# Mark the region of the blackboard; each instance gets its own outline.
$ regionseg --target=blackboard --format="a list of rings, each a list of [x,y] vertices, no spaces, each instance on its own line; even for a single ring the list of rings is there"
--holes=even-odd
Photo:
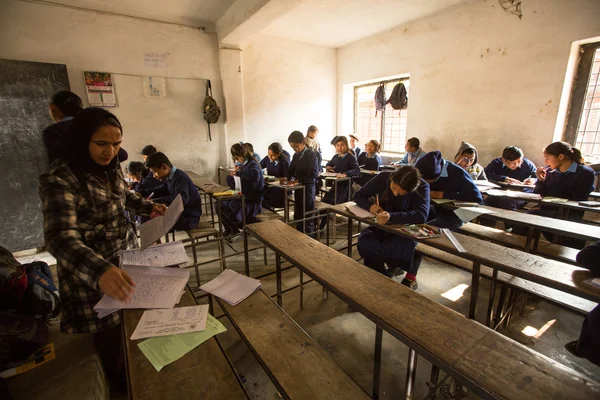
[[[12,251],[41,247],[44,245],[43,230],[43,220],[38,188],[38,176],[48,169],[47,157],[42,138],[43,129],[52,124],[48,111],[48,101],[55,92],[70,89],[66,65],[0,59],[0,228],[0,245]]]

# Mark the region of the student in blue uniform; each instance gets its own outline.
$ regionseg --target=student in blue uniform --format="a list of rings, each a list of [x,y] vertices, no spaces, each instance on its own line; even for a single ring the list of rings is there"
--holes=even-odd
[[[337,154],[327,163],[326,168],[327,172],[334,172],[338,174],[337,177],[356,177],[360,175],[360,169],[356,157],[349,153],[349,148],[347,138],[344,136],[337,136],[335,144]],[[348,191],[349,185],[349,181],[344,181],[340,182],[337,182],[337,197],[334,199],[334,190],[332,189],[324,196],[322,201],[329,204],[337,204],[349,201]]]
[[[54,123],[43,131],[43,140],[46,147],[49,161],[51,163],[56,159],[64,156],[65,142],[67,132],[75,115],[84,109],[81,98],[75,93],[68,91],[60,91],[53,95],[49,105],[49,114]]]
[[[548,145],[544,150],[544,161],[548,166],[537,168],[536,173],[537,181],[534,192],[544,197],[557,197],[577,201],[583,201],[588,199],[590,194],[594,189],[594,171],[583,164],[584,161],[580,151],[567,143],[558,141]],[[530,210],[527,213],[554,218],[558,217],[559,207],[547,204],[541,204]],[[581,248],[585,245],[584,241],[571,238],[563,238],[563,244],[575,248]],[[579,222],[583,217],[583,211],[569,210],[568,220]],[[515,227],[512,232],[520,234],[526,233],[522,227]],[[544,232],[544,236],[551,242],[553,235]]]
[[[258,161],[262,160],[261,159],[260,155],[254,151],[254,148],[252,144],[250,143],[245,143],[249,148],[254,158]],[[241,142],[240,144],[242,144]]]
[[[304,186],[304,190],[294,190],[294,219],[299,220],[305,218],[305,211],[310,211],[314,210],[314,206],[316,191],[316,181],[319,174],[320,165],[318,163],[317,154],[307,146],[304,135],[299,131],[293,131],[288,138],[288,142],[295,152],[293,156],[287,176],[288,180],[297,180]],[[305,223],[307,235],[314,232],[314,220],[311,219]],[[296,224],[299,231],[303,231],[303,225],[301,222]],[[304,193],[304,200],[302,197]]]
[[[373,178],[355,194],[355,200],[358,206],[376,215],[378,224],[420,224],[426,222],[429,211],[429,185],[422,179],[418,170],[411,166],[403,166],[393,172],[383,172]],[[385,275],[393,276],[395,269],[407,270],[407,274],[401,283],[415,290],[417,289],[417,269],[412,269],[412,263],[416,242],[408,238],[383,231],[372,225],[362,231],[358,239],[358,249],[360,254],[364,259],[365,265]],[[389,269],[384,268],[386,263]]]
[[[135,161],[131,161],[127,166],[127,171],[128,178],[134,181],[134,182],[129,189],[133,190],[137,192],[143,189],[149,189],[159,186],[163,183],[154,177],[152,172],[150,172],[148,168],[146,168],[142,162]]]
[[[362,150],[358,145],[359,141],[358,137],[355,135],[351,134],[350,136],[349,134],[349,145],[350,149],[354,152],[355,157],[358,159],[359,155],[361,154]]]
[[[418,161],[415,166],[421,173],[424,180],[429,183],[431,199],[448,199],[481,204],[483,200],[481,193],[471,178],[465,170],[457,165],[449,161],[442,158],[441,152],[436,150],[428,153]],[[429,220],[431,224],[442,228],[457,229],[464,223],[454,214],[453,210],[441,207],[436,207],[432,206],[430,210]]]
[[[140,153],[144,162],[146,161],[149,156],[158,152],[155,146],[151,145],[147,145],[145,146],[144,146]]]
[[[235,184],[234,176],[241,178],[241,187],[245,202],[245,216],[247,221],[262,211],[262,207],[264,184],[264,177],[260,166],[258,160],[254,158],[252,148],[246,143],[236,143],[231,148],[231,156],[238,166],[227,178],[228,185],[234,190]],[[221,212],[223,220],[224,232],[224,236],[237,235],[242,227],[243,220],[241,199],[227,200],[222,202]]]
[[[471,177],[474,181],[479,180],[487,180],[486,174],[483,167],[478,163],[478,153],[475,147],[469,143],[463,141],[460,146],[455,156],[454,163],[466,170]]]
[[[307,130],[306,138],[306,142],[307,146],[317,154],[319,169],[320,171],[321,167],[322,157],[322,153],[319,141],[318,142],[317,136],[319,132],[318,128],[314,125],[310,125]]]
[[[359,167],[365,170],[378,171],[379,167],[382,163],[381,157],[378,154],[380,150],[380,143],[376,140],[372,140],[367,142],[365,146],[365,151],[361,152],[357,160]],[[354,179],[356,183],[362,186],[366,184],[366,183],[376,175],[362,174],[358,178]]]
[[[485,172],[489,180],[493,181],[517,184],[534,184],[536,181],[536,167],[534,163],[525,157],[521,149],[515,146],[509,146],[504,149],[501,157],[495,159],[486,166]],[[526,203],[526,201],[504,197],[492,196],[487,196],[484,204],[494,207],[511,210],[516,210],[523,207]],[[524,189],[525,192],[531,192],[533,189]]]
[[[145,166],[153,172],[155,178],[163,182],[160,186],[152,188],[142,189],[137,193],[143,197],[146,198],[153,194],[152,200],[156,203],[161,204],[170,205],[180,193],[183,202],[184,210],[174,227],[174,230],[182,231],[192,229],[197,227],[202,211],[201,198],[197,188],[187,174],[173,165],[165,154],[158,152],[148,156]]]
[[[268,148],[268,155],[260,161],[261,168],[266,169],[269,176],[273,176],[278,178],[283,177],[287,178],[288,172],[290,165],[289,152],[287,156],[283,153],[286,153],[279,142],[273,142]],[[263,206],[268,209],[279,208],[284,207],[285,197],[285,192],[279,188],[269,187],[267,186],[264,191]]]
[[[579,338],[578,340],[566,344],[565,348],[577,357],[586,358],[591,362],[600,366],[600,305],[598,305],[587,315],[583,323]],[[597,261],[600,260],[600,242],[596,242],[580,251],[577,256],[577,263],[582,267],[590,270],[594,276],[600,276],[600,263]]]
[[[417,137],[413,137],[408,139],[405,145],[405,150],[406,152],[404,156],[401,160],[392,163],[392,165],[415,165],[418,160],[423,157],[427,153],[422,149],[420,147],[420,141]]]

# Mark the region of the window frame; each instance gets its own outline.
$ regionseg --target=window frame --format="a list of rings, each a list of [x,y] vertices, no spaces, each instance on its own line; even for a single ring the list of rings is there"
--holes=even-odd
[[[360,88],[372,86],[378,86],[382,84],[386,85],[391,82],[397,82],[399,83],[410,80],[410,76],[403,76],[390,79],[380,80],[354,86],[353,89],[354,104],[353,111],[353,131],[357,134],[357,115],[358,99],[357,92]],[[385,149],[384,144],[384,134],[386,113],[385,110],[382,113],[380,124],[380,130],[379,141],[381,144],[381,151],[385,153],[392,154],[404,154],[404,151],[392,151]],[[407,130],[406,135],[408,139],[408,128]],[[405,108],[408,109],[408,106]],[[386,96],[388,96],[386,92]]]
[[[600,48],[600,42],[595,42],[580,46],[578,53],[577,67],[572,86],[568,104],[565,128],[562,136],[564,141],[575,147],[577,139],[578,129],[582,115],[585,102],[587,88],[589,83],[590,73],[593,66],[596,50]]]

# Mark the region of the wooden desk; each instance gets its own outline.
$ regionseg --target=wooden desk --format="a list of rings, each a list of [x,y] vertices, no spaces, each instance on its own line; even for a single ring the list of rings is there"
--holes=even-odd
[[[314,240],[279,221],[248,225],[245,230],[276,252],[276,262],[281,269],[280,257],[285,258],[376,324],[374,396],[378,394],[378,383],[382,328],[410,348],[406,395],[412,395],[412,389],[417,353],[442,369],[483,398],[523,399],[532,398],[596,399],[600,394],[600,384],[592,381],[580,374],[475,322],[364,266],[336,251]]]
[[[498,197],[506,197],[524,201],[534,203],[541,205],[551,206],[555,207],[559,209],[559,213],[562,211],[566,211],[564,217],[567,218],[569,210],[588,211],[586,212],[600,213],[600,207],[592,207],[580,205],[579,201],[569,200],[563,202],[559,202],[545,201],[544,198],[537,199],[533,199],[529,197],[530,193],[523,193],[521,197],[519,194],[521,193],[511,190],[506,191],[506,196],[502,196],[498,194],[493,194],[493,196]],[[486,195],[488,193],[482,192]]]
[[[248,399],[247,394],[228,359],[220,347],[215,338],[209,339],[178,360],[157,372],[141,351],[137,345],[140,341],[129,340],[145,310],[122,310],[122,323],[124,336],[129,394],[130,399],[138,400],[181,399],[221,399],[225,400],[236,399]],[[196,305],[191,294],[187,290],[177,307]]]
[[[266,182],[266,186],[274,188],[278,188],[284,191],[284,212],[283,221],[287,223],[289,220],[289,203],[290,201],[289,196],[289,192],[293,192],[297,190],[302,190],[302,210],[306,209],[305,208],[305,198],[304,194],[305,186],[300,184],[296,185],[281,185],[278,180],[274,182]]]

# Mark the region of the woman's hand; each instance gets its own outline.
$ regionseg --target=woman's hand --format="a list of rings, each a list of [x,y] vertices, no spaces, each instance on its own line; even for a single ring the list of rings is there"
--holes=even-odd
[[[381,211],[380,213],[376,214],[377,223],[382,225],[386,224],[389,220],[390,218],[390,214],[386,211]]]
[[[505,183],[512,184],[522,184],[522,182],[516,179],[510,177],[506,177],[504,181]]]
[[[336,175],[336,178],[343,178],[347,177],[346,173],[340,173]]]
[[[442,199],[444,194],[443,191],[430,191],[430,198],[435,199]]]
[[[377,204],[372,204],[369,210],[372,214],[377,214],[383,211],[383,209]]]
[[[536,170],[536,176],[539,181],[544,181],[546,176],[546,168],[544,167],[538,167]]]
[[[329,172],[335,172],[334,167],[330,166],[326,166],[326,171]]]
[[[160,215],[164,215],[165,214],[167,210],[167,206],[163,204],[155,204],[153,208],[151,213]]]
[[[99,280],[99,286],[103,293],[122,302],[128,302],[131,300],[134,290],[135,284],[129,275],[124,271],[114,266],[113,266],[102,274]]]

